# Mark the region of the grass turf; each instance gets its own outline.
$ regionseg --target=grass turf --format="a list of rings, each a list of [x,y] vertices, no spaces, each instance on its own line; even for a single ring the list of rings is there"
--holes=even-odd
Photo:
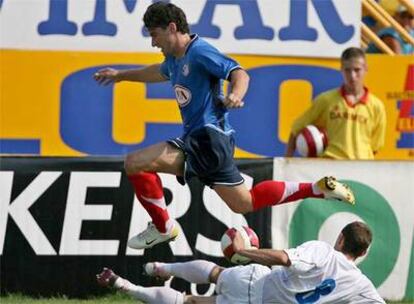
[[[64,296],[53,298],[35,298],[22,295],[18,294],[13,294],[0,297],[0,303],[3,304],[62,304],[74,304],[78,303],[87,304],[93,304],[118,303],[122,304],[125,303],[133,303],[138,304],[143,303],[133,299],[127,295],[119,293],[115,293],[115,294],[103,297],[92,298],[88,299],[69,299]]]
[[[57,298],[40,298],[38,299],[22,295],[16,294],[9,295],[0,297],[0,303],[3,304],[60,304],[73,304],[77,303],[86,304],[94,304],[117,303],[123,304],[128,303],[142,304],[144,303],[135,300],[129,296],[124,294],[119,293],[115,293],[115,294],[103,297],[87,299],[69,299],[64,296]],[[410,301],[406,302],[386,302],[392,304],[414,304],[414,301]]]

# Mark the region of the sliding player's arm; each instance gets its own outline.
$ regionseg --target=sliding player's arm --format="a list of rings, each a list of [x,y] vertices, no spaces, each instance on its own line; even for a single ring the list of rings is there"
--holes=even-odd
[[[278,265],[285,266],[290,266],[291,262],[288,255],[285,251],[281,250],[269,249],[245,249],[243,240],[240,234],[240,232],[236,232],[236,234],[233,240],[233,246],[234,252],[240,255],[248,258],[257,263],[268,266]]]
[[[270,249],[242,249],[237,252],[238,254],[246,257],[252,260],[253,262],[268,266],[280,265],[283,266],[290,266],[291,262],[286,252],[282,250]]]

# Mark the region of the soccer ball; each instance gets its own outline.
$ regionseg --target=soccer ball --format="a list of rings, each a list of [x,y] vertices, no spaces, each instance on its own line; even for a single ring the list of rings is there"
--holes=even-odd
[[[246,226],[241,226],[243,227],[237,228],[233,227],[228,229],[223,235],[221,239],[221,246],[224,256],[231,262],[235,264],[241,264],[241,265],[249,263],[251,260],[248,258],[240,255],[234,252],[233,247],[233,242],[236,232],[239,231],[244,241],[245,249],[259,249],[259,239],[255,232],[250,228]]]
[[[296,149],[302,157],[317,157],[323,153],[328,143],[328,139],[326,133],[322,130],[313,125],[309,125],[302,129],[296,138]]]

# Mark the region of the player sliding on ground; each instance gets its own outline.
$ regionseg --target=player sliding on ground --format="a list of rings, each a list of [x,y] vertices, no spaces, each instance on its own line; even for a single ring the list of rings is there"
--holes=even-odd
[[[145,269],[148,275],[166,280],[173,276],[181,278],[193,283],[215,283],[217,296],[213,297],[203,297],[186,295],[168,287],[152,287],[148,288],[135,285],[117,275],[111,270],[106,268],[97,277],[98,283],[103,286],[110,286],[120,290],[139,300],[152,304],[213,303],[225,304],[262,303],[313,303],[324,304],[328,303],[361,304],[385,303],[379,295],[371,282],[357,267],[354,262],[359,257],[365,255],[372,239],[372,234],[367,225],[361,222],[353,222],[344,227],[338,237],[334,247],[322,241],[309,241],[295,248],[282,250],[266,249],[243,249],[243,241],[238,234],[233,243],[235,252],[252,260],[257,264],[233,267],[226,269],[208,261],[202,260],[180,263],[162,263],[156,262],[146,264]],[[266,266],[279,265],[283,266],[272,270]]]
[[[195,175],[206,185],[212,187],[231,210],[237,213],[247,213],[264,207],[276,205],[309,197],[338,199],[353,204],[355,200],[351,190],[333,178],[324,178],[314,183],[267,181],[256,184],[250,192],[246,187],[233,159],[234,147],[233,130],[228,121],[228,109],[242,107],[244,97],[248,87],[249,77],[237,62],[223,54],[195,34],[190,35],[185,13],[172,3],[158,2],[149,6],[144,15],[144,23],[151,37],[153,46],[160,48],[166,59],[162,63],[147,66],[141,69],[121,70],[106,68],[95,73],[94,78],[103,85],[121,81],[154,82],[170,81],[174,88],[183,123],[183,133],[181,137],[147,147],[127,155],[125,161],[125,171],[138,199],[149,214],[152,220],[147,229],[128,241],[128,246],[137,249],[149,248],[159,243],[175,239],[178,233],[178,225],[169,215],[165,201],[161,181],[156,172],[162,172],[176,175],[179,182],[183,183]],[[227,96],[223,96],[222,87],[223,80],[228,80],[231,84]]]

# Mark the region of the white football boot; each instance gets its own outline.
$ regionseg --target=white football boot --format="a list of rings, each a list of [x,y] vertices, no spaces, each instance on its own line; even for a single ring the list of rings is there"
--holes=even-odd
[[[138,249],[144,249],[153,247],[155,245],[160,243],[174,241],[178,235],[179,231],[176,223],[169,233],[160,233],[152,222],[150,222],[145,230],[130,239],[127,244],[129,248]]]
[[[355,197],[352,191],[349,186],[337,181],[335,177],[329,176],[331,177],[325,177],[318,181],[316,185],[320,191],[324,194],[324,198],[329,199],[334,199],[338,200],[354,205],[355,203]]]

